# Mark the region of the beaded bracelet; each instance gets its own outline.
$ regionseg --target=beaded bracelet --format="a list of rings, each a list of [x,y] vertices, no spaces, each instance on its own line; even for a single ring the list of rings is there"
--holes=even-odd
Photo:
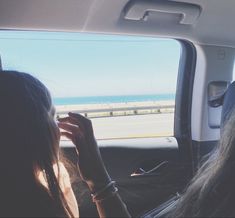
[[[116,182],[114,181],[110,181],[104,188],[96,192],[91,194],[93,202],[96,202],[105,200],[105,199],[113,196],[117,193],[118,189],[115,185]],[[110,189],[112,190],[109,190]]]
[[[118,191],[118,188],[116,187],[113,188],[115,189],[111,192],[109,192],[105,195],[103,197],[95,198],[92,199],[93,202],[101,202],[111,197],[115,196]]]

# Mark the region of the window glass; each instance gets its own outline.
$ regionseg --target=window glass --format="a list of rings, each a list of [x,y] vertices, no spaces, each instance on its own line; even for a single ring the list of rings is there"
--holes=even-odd
[[[1,31],[0,36],[0,52],[2,61],[3,69],[8,70],[17,70],[27,72],[37,77],[48,87],[51,92],[58,116],[63,116],[69,111],[79,112],[88,117],[92,120],[97,139],[133,138],[142,137],[153,137],[172,136],[173,132],[174,108],[177,76],[180,53],[180,45],[176,40],[145,37],[107,35],[72,33],[46,32],[25,32]]]
[[[233,77],[232,81],[235,81],[235,62],[234,60],[233,71]]]

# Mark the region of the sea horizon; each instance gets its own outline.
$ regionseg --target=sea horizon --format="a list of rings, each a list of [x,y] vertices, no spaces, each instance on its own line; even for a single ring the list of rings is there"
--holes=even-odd
[[[161,94],[141,95],[125,95],[105,96],[96,96],[76,97],[56,97],[52,99],[54,104],[58,106],[65,105],[72,105],[91,104],[100,104],[119,103],[139,102],[154,101],[173,100],[175,99],[175,94],[174,94],[168,93],[170,94]]]

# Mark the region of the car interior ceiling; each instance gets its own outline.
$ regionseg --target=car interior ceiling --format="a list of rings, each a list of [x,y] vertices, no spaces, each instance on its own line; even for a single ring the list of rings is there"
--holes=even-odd
[[[50,0],[52,1],[43,0],[38,2],[27,0],[13,1],[1,0],[0,17],[0,29],[36,30],[55,31],[84,32],[103,33],[131,35],[160,36],[159,37],[179,38],[192,41],[196,44],[202,44],[228,46],[232,46],[235,44],[233,22],[231,15],[235,6],[235,1],[227,1],[225,6],[224,2],[220,0],[207,1],[203,0],[174,0],[160,1],[126,0],[116,1],[102,0],[104,1],[89,0],[85,1],[81,0],[64,2],[63,0]],[[195,14],[195,7],[200,9],[198,17],[189,25],[182,22],[182,13],[191,16],[192,10]],[[129,11],[135,14],[135,9],[139,4],[148,15],[148,17],[137,19],[127,15]],[[169,13],[173,6],[177,8],[181,7],[185,8],[183,12],[175,13]],[[163,2],[165,2],[164,10],[158,11],[154,8]],[[223,19],[218,19],[216,14],[223,14]],[[166,7],[168,13],[163,13]]]

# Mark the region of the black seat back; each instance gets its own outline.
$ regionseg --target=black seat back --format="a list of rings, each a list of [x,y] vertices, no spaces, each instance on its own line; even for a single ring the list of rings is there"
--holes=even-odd
[[[226,91],[225,95],[224,96],[222,110],[221,117],[221,121],[220,125],[221,129],[222,130],[226,122],[229,118],[232,113],[232,112],[235,108],[235,81],[231,83]]]

